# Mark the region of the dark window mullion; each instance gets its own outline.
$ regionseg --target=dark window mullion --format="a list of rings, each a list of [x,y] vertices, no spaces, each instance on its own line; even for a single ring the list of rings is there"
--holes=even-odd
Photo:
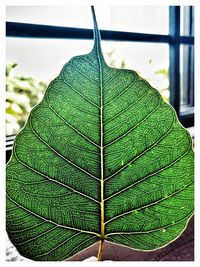
[[[194,62],[193,47],[189,46],[188,51],[188,56],[187,75],[188,75],[187,94],[188,99],[187,100],[187,105],[192,106],[194,106]]]
[[[191,89],[189,91],[190,95],[189,97],[190,101],[190,105],[193,106],[194,106],[194,46],[189,48],[191,49],[190,53],[191,51],[190,56],[190,67],[191,65],[189,74],[190,76],[190,87]]]
[[[193,46],[189,45],[184,45],[183,48],[183,55],[182,53],[183,61],[183,74],[182,72],[183,78],[182,76],[183,81],[182,88],[183,92],[181,104],[184,106],[194,106],[194,57],[194,53],[193,55],[194,50]],[[190,6],[184,6],[183,9],[183,35],[188,36],[193,36],[193,32],[194,26],[193,22],[194,12],[194,7]]]
[[[188,105],[193,106],[194,106],[194,46],[189,46],[189,49],[188,54],[189,52],[188,59],[188,74],[189,78],[188,87]],[[192,6],[188,7],[189,11],[189,35],[192,36],[194,35],[194,8],[195,7]]]
[[[189,9],[189,14],[190,26],[189,30],[190,36],[194,36],[194,6],[190,6]]]
[[[169,63],[169,71],[170,91],[170,102],[171,104],[175,109],[179,117],[180,105],[180,46],[178,42],[176,41],[179,39],[180,35],[180,6],[170,6],[169,9],[169,33],[171,41],[170,43],[169,50],[169,58],[170,56]]]

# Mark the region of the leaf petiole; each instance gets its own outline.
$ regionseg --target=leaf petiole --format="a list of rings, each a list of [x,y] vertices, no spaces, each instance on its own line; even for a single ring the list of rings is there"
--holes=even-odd
[[[104,239],[101,239],[99,246],[97,257],[97,261],[101,261],[103,249]]]

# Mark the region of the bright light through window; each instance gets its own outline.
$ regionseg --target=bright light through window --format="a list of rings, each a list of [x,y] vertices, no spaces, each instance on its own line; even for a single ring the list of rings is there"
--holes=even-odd
[[[97,6],[95,9],[100,29],[115,30],[146,33],[163,34],[168,34],[168,6]],[[89,6],[26,6],[7,6],[7,21],[23,22],[27,23],[46,24],[51,25],[72,27],[85,28],[93,28],[91,11]]]

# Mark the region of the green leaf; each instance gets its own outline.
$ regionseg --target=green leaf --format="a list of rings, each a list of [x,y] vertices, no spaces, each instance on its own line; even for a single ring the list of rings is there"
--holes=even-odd
[[[26,125],[16,138],[14,145],[12,157],[7,168],[7,229],[9,237],[20,253],[24,256],[34,260],[43,261],[60,261],[68,258],[85,249],[95,243],[100,242],[98,257],[100,260],[104,240],[124,245],[134,249],[147,251],[157,249],[166,245],[178,237],[184,230],[190,217],[193,213],[193,151],[189,134],[180,124],[172,107],[164,102],[159,93],[133,71],[111,68],[105,63],[100,44],[100,37],[93,10],[95,40],[94,47],[89,54],[72,58],[63,68],[58,77],[51,82],[41,103],[32,110]]]

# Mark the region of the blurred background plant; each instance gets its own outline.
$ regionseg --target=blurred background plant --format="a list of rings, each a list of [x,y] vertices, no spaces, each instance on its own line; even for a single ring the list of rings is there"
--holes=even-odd
[[[18,76],[14,75],[14,70],[18,65],[15,63],[7,63],[6,68],[6,134],[7,136],[15,134],[22,128],[25,123],[32,108],[41,101],[45,90],[47,86],[45,82],[41,81],[38,81],[31,77]]]
[[[32,108],[41,101],[49,81],[39,81],[32,77],[28,77],[15,74],[15,68],[19,65],[16,63],[7,63],[6,68],[6,136],[17,134],[22,127],[25,123]],[[154,68],[152,59],[148,59],[148,64],[152,64],[151,65],[147,73],[143,73],[136,70],[140,76],[147,80],[152,86],[159,90],[163,98],[167,102],[169,102],[169,88],[168,69],[164,68],[158,70]],[[127,64],[125,59],[117,57],[115,53],[116,49],[113,48],[105,53],[105,58],[107,62],[111,67],[124,68],[128,68]]]

